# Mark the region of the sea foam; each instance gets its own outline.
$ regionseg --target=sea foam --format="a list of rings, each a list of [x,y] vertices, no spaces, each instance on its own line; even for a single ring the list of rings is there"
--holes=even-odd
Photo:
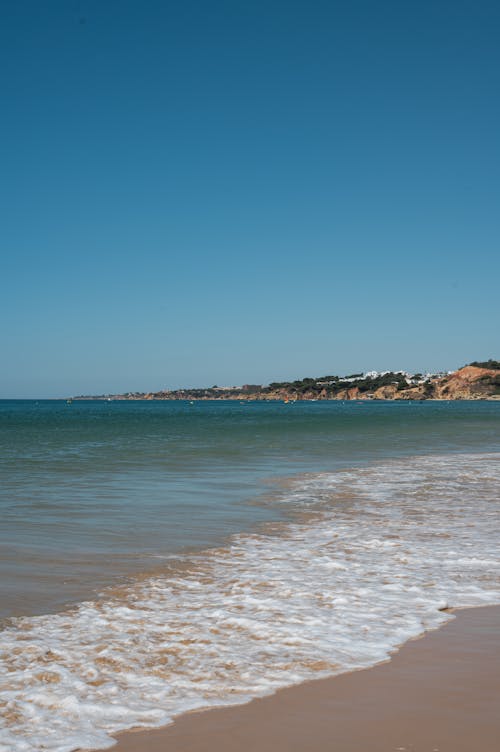
[[[387,659],[400,644],[451,618],[443,609],[500,603],[500,559],[498,549],[500,469],[499,454],[430,457],[393,461],[361,469],[303,477],[288,484],[279,500],[297,513],[289,523],[232,539],[227,546],[185,558],[177,570],[138,581],[63,613],[17,619],[0,634],[0,751],[5,752],[67,752],[79,748],[105,749],[115,743],[109,734],[126,728],[161,726],[187,710],[240,703],[298,682],[365,667]]]

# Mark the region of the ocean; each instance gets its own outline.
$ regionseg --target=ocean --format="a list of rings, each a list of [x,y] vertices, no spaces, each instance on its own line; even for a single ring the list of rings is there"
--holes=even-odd
[[[0,401],[0,752],[71,752],[77,748],[104,749],[114,744],[110,734],[128,728],[164,725],[187,710],[245,702],[291,684],[369,666],[386,659],[400,644],[451,619],[448,609],[500,603],[500,402],[315,402],[279,403],[239,402]]]

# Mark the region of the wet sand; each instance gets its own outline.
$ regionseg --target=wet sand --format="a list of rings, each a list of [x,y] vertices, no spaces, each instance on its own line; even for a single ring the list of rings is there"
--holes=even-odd
[[[115,752],[263,752],[460,752],[500,752],[500,606],[459,611],[455,619],[440,629],[408,643],[388,662],[369,669],[285,689],[270,697],[255,700],[247,705],[182,715],[173,725],[158,730],[130,732],[119,735]]]

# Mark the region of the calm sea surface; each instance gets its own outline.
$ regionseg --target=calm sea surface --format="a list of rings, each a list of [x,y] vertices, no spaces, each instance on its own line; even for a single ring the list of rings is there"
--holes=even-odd
[[[244,403],[0,401],[0,618],[0,666],[11,679],[0,687],[0,708],[6,708],[0,732],[0,750],[52,750],[66,752],[80,747],[105,748],[111,744],[109,733],[134,725],[156,726],[191,708],[245,701],[291,683],[375,663],[404,641],[444,621],[443,607],[500,602],[498,520],[500,488],[500,402],[364,402]]]

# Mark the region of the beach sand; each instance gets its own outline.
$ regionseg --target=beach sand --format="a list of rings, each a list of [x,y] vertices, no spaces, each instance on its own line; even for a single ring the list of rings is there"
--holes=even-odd
[[[440,629],[408,643],[388,662],[372,668],[285,689],[270,697],[255,700],[247,705],[185,714],[170,726],[157,730],[130,732],[118,735],[117,752],[363,752],[500,752],[500,606],[459,611],[454,620]]]

